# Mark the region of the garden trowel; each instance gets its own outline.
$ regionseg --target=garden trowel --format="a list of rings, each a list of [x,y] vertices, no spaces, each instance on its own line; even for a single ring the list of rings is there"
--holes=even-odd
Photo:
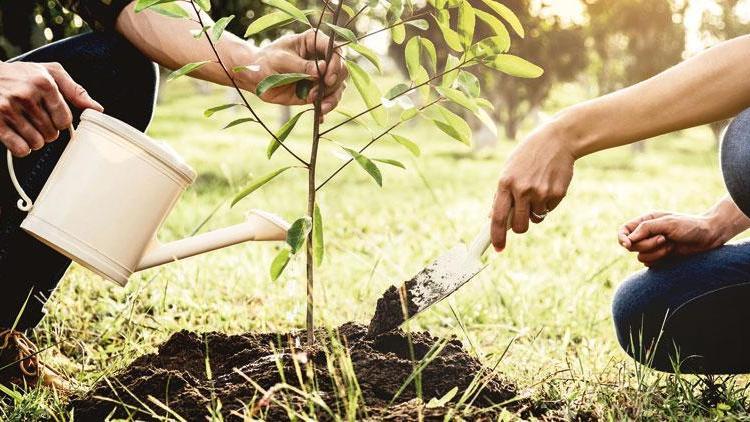
[[[491,223],[487,222],[469,246],[462,244],[457,245],[441,256],[399,287],[391,286],[377,302],[375,314],[369,325],[368,336],[375,336],[389,331],[397,327],[410,318],[450,295],[480,272],[484,267],[481,261],[481,256],[491,244],[490,231]]]

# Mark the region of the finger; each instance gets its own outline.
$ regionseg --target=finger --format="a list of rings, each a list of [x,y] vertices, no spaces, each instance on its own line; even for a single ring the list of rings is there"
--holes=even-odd
[[[333,54],[329,63],[328,69],[325,74],[325,84],[329,87],[336,87],[337,84],[344,81],[345,77],[342,78],[342,62],[341,57],[337,54]]]
[[[636,243],[644,239],[657,235],[662,234],[666,237],[670,222],[664,219],[657,219],[655,220],[648,220],[640,223],[628,236],[628,237],[632,243]]]
[[[670,214],[666,212],[655,212],[646,214],[629,221],[624,225],[629,229],[629,233],[636,229],[636,228],[641,222],[657,219]]]
[[[59,91],[56,87],[49,90],[44,96],[43,101],[43,105],[53,122],[56,129],[61,130],[67,129],[72,123],[72,114],[70,108]]]
[[[322,32],[318,32],[316,37],[316,31],[309,29],[304,33],[307,58],[319,59],[325,57],[326,57],[329,43],[329,37]]]
[[[4,124],[0,126],[0,140],[15,157],[24,157],[29,155],[32,151],[24,139],[19,135],[10,127]]]
[[[21,136],[29,147],[33,150],[37,150],[41,148],[45,145],[45,140],[41,133],[39,133],[32,123],[22,114],[17,113],[6,117],[6,122],[14,131],[16,133]]]
[[[494,248],[497,252],[501,252],[505,248],[507,233],[509,216],[511,215],[513,202],[511,192],[503,190],[498,190],[493,205],[491,227],[491,238]]]
[[[531,206],[532,213],[530,216],[530,220],[535,224],[541,223],[544,219],[548,211],[548,209],[545,202],[539,201],[532,201]]]
[[[342,88],[332,95],[327,96],[329,97],[324,98],[321,104],[321,111],[324,115],[334,110],[340,101],[342,97],[343,92],[343,88]]]
[[[45,64],[55,81],[63,97],[69,101],[76,107],[80,109],[84,109],[91,108],[101,112],[104,108],[99,103],[92,98],[90,96],[84,87],[74,81],[72,78],[62,66],[56,63]]]
[[[663,246],[668,240],[662,235],[656,235],[658,236],[651,237],[632,244],[629,250],[643,253],[647,253],[653,251],[658,248]]]
[[[530,211],[530,205],[527,199],[522,197],[514,197],[514,208],[513,217],[512,228],[515,233],[525,233],[528,229],[529,225]]]
[[[638,260],[645,265],[649,267],[653,265],[671,253],[675,245],[671,243],[667,243],[663,247],[651,252],[647,253],[639,253]]]
[[[629,250],[630,250],[632,243],[628,237],[631,231],[626,226],[622,225],[618,230],[618,234],[617,235],[618,239],[618,243],[625,248]]]
[[[27,117],[37,130],[44,138],[45,142],[51,142],[55,140],[59,137],[59,132],[51,118],[45,109],[38,103],[32,103],[27,109]]]

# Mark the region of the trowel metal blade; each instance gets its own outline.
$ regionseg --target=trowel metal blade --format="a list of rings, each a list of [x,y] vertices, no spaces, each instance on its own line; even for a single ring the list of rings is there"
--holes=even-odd
[[[381,334],[396,328],[407,320],[450,295],[480,272],[484,267],[478,259],[470,257],[464,244],[459,244],[438,258],[418,273],[411,279],[401,285],[396,296],[392,293],[393,287],[388,290],[378,302],[375,314],[369,326],[368,335],[375,335]]]
[[[408,283],[407,293],[409,300],[415,304],[419,313],[453,293],[464,284],[470,280],[483,269],[482,262],[469,258],[466,245],[461,244],[454,247],[423,269],[412,279],[413,283]]]

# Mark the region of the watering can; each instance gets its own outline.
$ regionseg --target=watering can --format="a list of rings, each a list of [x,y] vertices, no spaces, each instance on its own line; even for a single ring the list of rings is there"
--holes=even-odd
[[[181,259],[247,241],[285,240],[289,224],[280,217],[258,210],[251,211],[243,223],[164,244],[158,242],[157,233],[181,194],[196,178],[196,172],[168,145],[156,141],[124,122],[91,109],[83,111],[77,130],[70,127],[70,141],[34,203],[19,184],[14,173],[12,154],[8,151],[7,158],[10,177],[21,198],[18,202],[19,209],[29,212],[20,227],[50,247],[105,278],[124,286],[132,273]]]

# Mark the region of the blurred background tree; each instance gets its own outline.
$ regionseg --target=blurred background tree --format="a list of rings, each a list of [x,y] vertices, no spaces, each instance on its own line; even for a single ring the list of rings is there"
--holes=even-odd
[[[609,92],[645,79],[679,62],[686,54],[686,39],[697,38],[700,46],[709,46],[723,40],[750,33],[750,0],[504,0],[505,4],[517,13],[526,26],[524,39],[519,39],[509,27],[513,40],[512,52],[541,65],[546,70],[542,78],[529,80],[514,79],[492,72],[473,71],[486,85],[484,94],[496,106],[492,115],[506,139],[517,139],[519,129],[529,127],[528,117],[537,118],[560,86],[567,83],[575,84],[585,97]],[[0,57],[4,60],[49,42],[87,31],[87,25],[53,0],[0,0]],[[247,26],[255,17],[267,12],[267,6],[257,0],[212,0],[213,13],[217,16],[236,15],[228,29],[241,36]],[[389,48],[391,57],[397,62],[403,62],[403,45],[387,46],[388,40],[384,37],[377,48]],[[471,122],[478,133],[477,139],[493,142],[499,138],[495,133],[489,134],[484,125],[475,120]],[[421,34],[434,41],[438,39],[438,28],[430,18],[430,29]],[[489,37],[496,32],[479,19],[476,32]],[[691,25],[686,15],[691,7],[699,9],[696,24]],[[435,42],[440,58],[449,52],[443,42]],[[306,8],[317,0],[296,0],[297,7]],[[482,0],[472,0],[472,6],[488,12]],[[717,135],[723,126],[720,122],[710,125]],[[279,37],[282,31],[264,34],[268,38]],[[254,35],[253,41],[258,43],[268,42]],[[290,26],[283,31],[301,29]],[[197,89],[207,89],[197,82]]]

